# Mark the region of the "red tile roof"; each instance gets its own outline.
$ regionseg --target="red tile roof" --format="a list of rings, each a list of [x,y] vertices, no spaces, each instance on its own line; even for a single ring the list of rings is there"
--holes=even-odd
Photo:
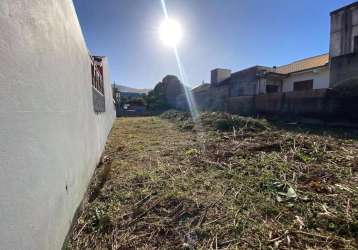
[[[276,68],[275,72],[277,73],[284,74],[289,74],[295,72],[301,71],[313,68],[321,67],[327,65],[329,62],[329,54],[324,54],[318,56],[312,57],[294,62],[290,64],[282,66]]]

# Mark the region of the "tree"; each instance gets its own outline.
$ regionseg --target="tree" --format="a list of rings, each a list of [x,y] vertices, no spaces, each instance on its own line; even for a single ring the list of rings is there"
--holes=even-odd
[[[158,111],[162,111],[166,110],[170,108],[170,106],[167,101],[166,96],[165,90],[163,87],[163,83],[161,82],[159,82],[152,91],[149,92],[144,98],[147,109],[147,110]]]

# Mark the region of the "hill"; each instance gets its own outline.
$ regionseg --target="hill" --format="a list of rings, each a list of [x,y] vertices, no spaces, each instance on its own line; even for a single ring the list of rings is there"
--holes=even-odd
[[[116,84],[116,85],[118,88],[120,92],[137,93],[146,94],[151,90],[149,89],[139,89],[126,86],[122,85],[120,85]]]

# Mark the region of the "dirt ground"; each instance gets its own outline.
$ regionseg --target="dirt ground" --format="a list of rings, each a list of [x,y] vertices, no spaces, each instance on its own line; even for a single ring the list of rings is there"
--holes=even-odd
[[[64,249],[358,249],[358,141],[347,136],[313,133],[306,131],[296,131],[275,127],[252,129],[245,127],[222,132],[209,128],[200,139],[192,128],[185,129],[187,121],[154,117],[139,118],[121,118],[116,121],[107,144],[103,164],[96,169],[95,177],[89,189],[89,195],[65,245]]]

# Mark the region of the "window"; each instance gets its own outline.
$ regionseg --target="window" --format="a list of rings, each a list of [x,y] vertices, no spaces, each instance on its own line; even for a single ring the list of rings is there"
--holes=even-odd
[[[103,67],[102,57],[91,56],[91,68],[92,84],[93,104],[94,110],[96,113],[105,112],[105,103],[104,88]]]
[[[279,92],[279,86],[275,85],[266,85],[266,93],[275,93]]]
[[[301,91],[312,90],[313,88],[313,80],[308,80],[304,81],[294,82],[294,91]]]
[[[353,46],[355,54],[356,53],[358,53],[358,36],[355,36],[354,39],[354,46]]]
[[[92,63],[91,67],[92,75],[92,86],[103,95],[104,95],[104,89],[103,72],[103,68],[102,59],[98,57],[92,57]]]

